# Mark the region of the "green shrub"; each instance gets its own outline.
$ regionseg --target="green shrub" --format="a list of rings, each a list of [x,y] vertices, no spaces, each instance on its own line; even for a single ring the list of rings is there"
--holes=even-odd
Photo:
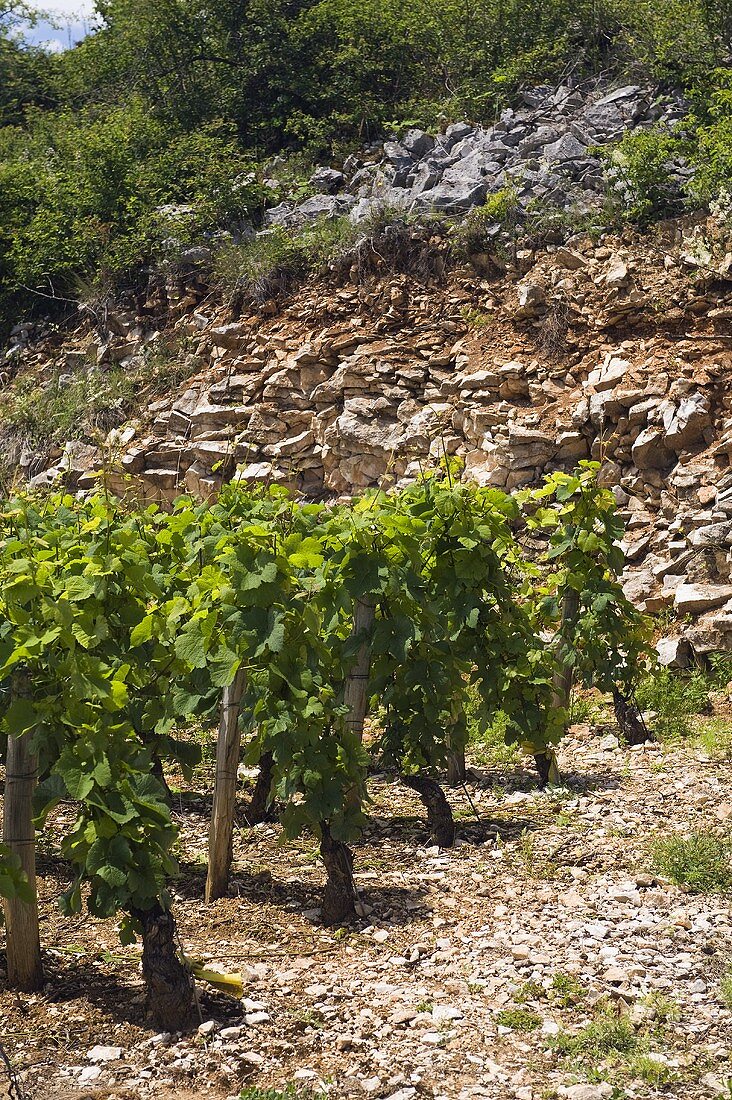
[[[663,668],[659,668],[642,680],[636,692],[636,701],[642,711],[654,711],[657,715],[654,725],[654,731],[658,736],[669,738],[690,736],[691,728],[689,718],[706,710],[709,704],[710,679],[700,671],[678,672]]]
[[[698,742],[710,757],[726,761],[732,760],[732,722],[721,718],[707,718],[700,720],[698,726]]]
[[[27,128],[0,129],[0,314],[10,311],[10,303],[35,292],[65,298],[76,298],[79,279],[91,277],[103,285],[114,285],[134,274],[141,262],[160,252],[163,242],[174,236],[184,244],[199,240],[208,230],[240,220],[260,209],[262,192],[250,162],[236,146],[231,128],[215,123],[194,134],[171,134],[138,98],[121,107],[33,115]]]
[[[656,840],[651,849],[652,864],[654,869],[678,885],[686,886],[692,893],[717,892],[729,889],[732,885],[732,849],[729,839],[722,839],[710,832],[696,832],[686,836],[674,835]]]
[[[650,130],[625,134],[624,138],[606,155],[614,169],[616,183],[613,190],[620,198],[628,219],[645,225],[653,218],[678,214],[684,207],[685,196],[671,179],[672,158],[689,153],[690,147],[688,141],[666,129],[657,127]]]
[[[557,973],[553,976],[552,983],[552,993],[562,1007],[569,1007],[578,1003],[584,999],[586,991],[579,980],[572,975],[561,973]]]
[[[308,1089],[304,1091],[293,1085],[288,1085],[282,1090],[266,1088],[261,1088],[254,1086],[245,1088],[240,1094],[240,1100],[327,1100],[322,1093],[314,1093]]]
[[[514,187],[506,186],[489,196],[484,205],[470,211],[457,225],[453,234],[453,251],[458,259],[469,260],[476,255],[496,248],[493,231],[499,226],[504,230],[513,232],[518,223],[521,211],[518,201],[518,193]]]
[[[477,718],[479,703],[475,689],[471,688],[467,693],[466,715],[468,728],[468,739],[471,747],[472,755],[478,764],[495,767],[517,763],[520,757],[519,750],[516,744],[508,744],[505,739],[508,726],[508,717],[502,712],[498,712],[490,726],[485,729],[479,722]]]
[[[630,1076],[641,1080],[656,1090],[665,1088],[678,1079],[678,1072],[659,1058],[647,1053],[641,1053],[634,1056],[630,1061],[628,1071]]]
[[[720,981],[720,995],[721,999],[727,1008],[732,1012],[732,968],[728,968]]]

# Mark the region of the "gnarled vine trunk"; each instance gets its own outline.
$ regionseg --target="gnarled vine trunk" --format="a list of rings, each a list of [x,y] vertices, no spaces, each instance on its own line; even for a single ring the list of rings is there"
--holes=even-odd
[[[259,762],[259,772],[249,806],[245,815],[247,821],[251,826],[265,821],[273,816],[269,802],[273,771],[273,757],[271,752],[263,752]]]
[[[417,792],[427,811],[427,819],[432,842],[440,847],[452,847],[455,839],[455,825],[450,805],[438,782],[430,777],[418,775],[401,776],[404,784]]]
[[[549,781],[551,769],[551,756],[544,753],[534,754],[534,759],[539,779],[539,783],[541,787],[545,787]]]
[[[323,923],[327,925],[336,925],[345,923],[355,918],[355,894],[353,878],[353,854],[346,844],[333,838],[327,822],[321,822],[321,834],[320,851],[327,874],[327,881],[323,897],[321,912]]]
[[[133,909],[131,915],[141,923],[143,940],[142,969],[147,988],[148,1005],[157,1026],[163,1030],[172,1032],[184,1030],[192,1021],[194,984],[191,973],[179,957],[176,945],[176,925],[172,912],[164,909],[157,901],[151,908],[143,910]]]
[[[622,737],[629,746],[638,745],[653,740],[653,736],[647,728],[637,707],[624,696],[617,687],[612,690],[615,717]]]

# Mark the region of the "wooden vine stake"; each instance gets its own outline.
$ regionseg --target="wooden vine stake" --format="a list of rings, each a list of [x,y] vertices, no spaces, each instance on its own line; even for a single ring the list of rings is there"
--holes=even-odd
[[[466,778],[466,766],[465,749],[451,751],[447,761],[447,776],[448,782],[451,786],[458,785],[464,782]]]
[[[375,603],[356,599],[354,610],[354,618],[352,630],[352,637],[363,637],[358,649],[355,663],[347,677],[344,689],[344,704],[350,709],[346,720],[347,727],[362,740],[368,700],[368,682],[370,670],[370,639],[375,617]]]
[[[8,740],[3,818],[3,839],[8,848],[19,860],[33,894],[32,902],[19,898],[5,899],[4,906],[6,932],[8,981],[11,988],[31,992],[41,988],[44,980],[40,946],[39,919],[36,891],[35,837],[33,821],[33,796],[37,774],[37,759],[31,748],[31,734],[27,731],[18,737],[10,736]],[[20,676],[14,681],[13,692],[15,699],[28,699],[31,694],[29,680]]]
[[[223,896],[227,893],[232,851],[232,842],[236,805],[236,788],[240,746],[239,718],[242,699],[246,685],[246,671],[240,667],[232,683],[223,690],[217,742],[215,783],[209,833],[209,857],[205,899],[209,903]]]
[[[573,680],[573,667],[565,662],[558,667],[553,677],[552,708],[568,710]],[[562,619],[559,647],[561,653],[562,639],[568,629],[573,629],[579,615],[579,591],[567,587],[563,598]],[[561,780],[553,749],[548,748],[546,752],[534,757],[542,784],[558,785]]]
[[[333,838],[327,822],[321,822],[321,839],[320,850],[327,875],[327,880],[322,905],[322,918],[325,925],[335,925],[352,919],[355,915],[355,893],[352,874],[353,856],[349,847],[343,842]],[[354,663],[345,681],[343,700],[349,711],[345,719],[347,727],[362,741],[368,700],[368,682],[370,671],[371,634],[375,617],[375,604],[369,601],[355,600],[352,638],[361,638]],[[354,787],[346,796],[350,805],[356,808],[359,804],[359,793]]]

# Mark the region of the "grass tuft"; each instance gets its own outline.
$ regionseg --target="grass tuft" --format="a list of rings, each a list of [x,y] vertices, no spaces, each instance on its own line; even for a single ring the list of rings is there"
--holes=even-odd
[[[519,1008],[513,1008],[500,1011],[497,1015],[496,1020],[499,1025],[520,1032],[530,1032],[535,1030],[541,1026],[541,1019],[537,1014],[525,1009]]]
[[[609,1054],[617,1053],[625,1055],[633,1054],[639,1050],[640,1040],[631,1022],[626,1016],[617,1016],[609,1005],[602,1005],[591,1023],[575,1034],[561,1032],[552,1039],[551,1045],[559,1054],[576,1060],[596,1062]]]
[[[651,849],[653,869],[678,885],[687,887],[691,893],[711,893],[724,891],[732,887],[732,853],[730,841],[708,832],[699,831],[686,836],[674,835],[656,840]]]

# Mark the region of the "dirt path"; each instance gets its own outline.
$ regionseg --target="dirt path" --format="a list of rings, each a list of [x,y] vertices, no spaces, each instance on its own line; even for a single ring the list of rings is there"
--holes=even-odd
[[[275,825],[242,831],[237,837],[231,897],[206,908],[202,902],[208,798],[200,791],[178,798],[183,876],[175,883],[174,902],[185,952],[244,975],[244,1003],[201,991],[202,1031],[186,1037],[159,1035],[146,1024],[136,955],[119,947],[113,922],[59,918],[53,903],[64,877],[50,849],[41,862],[49,985],[42,996],[0,996],[0,1042],[23,1073],[24,1088],[35,1099],[236,1097],[243,1086],[308,1088],[335,1097],[555,1100],[727,1096],[732,1016],[720,995],[719,981],[732,957],[732,916],[727,895],[688,895],[649,872],[648,843],[653,834],[709,828],[724,834],[732,809],[729,767],[688,748],[675,752],[655,746],[629,751],[578,726],[560,751],[567,789],[544,794],[518,765],[478,767],[468,787],[482,820],[476,821],[463,790],[450,792],[460,826],[459,845],[451,852],[426,847],[420,805],[410,791],[376,777],[370,830],[355,852],[363,916],[356,928],[332,932],[318,925],[317,908],[322,876],[312,843],[280,847]]]

